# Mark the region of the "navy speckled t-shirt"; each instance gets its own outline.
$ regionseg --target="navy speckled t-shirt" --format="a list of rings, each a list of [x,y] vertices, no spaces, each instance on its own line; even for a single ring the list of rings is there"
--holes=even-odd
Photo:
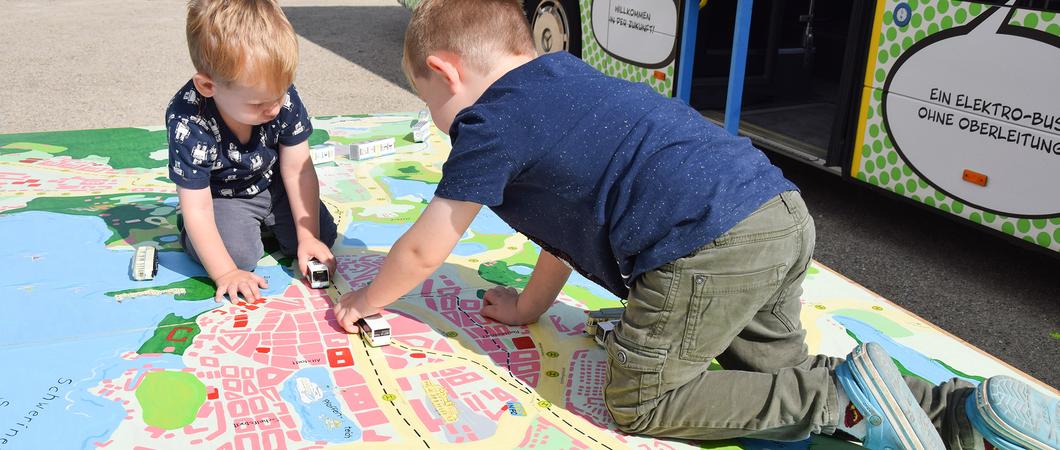
[[[471,106],[458,113],[450,130],[453,147],[435,195],[489,206],[504,221],[596,283],[623,298],[639,275],[689,254],[718,237],[774,196],[797,188],[746,138],[732,136],[680,101],[661,96],[644,85],[605,76],[573,56],[561,52],[542,56],[502,76]]]
[[[169,147],[169,177],[178,186],[189,189],[199,189],[210,187],[213,197],[249,198],[268,188],[276,173],[274,166],[279,159],[278,150],[280,145],[293,146],[307,140],[313,131],[309,116],[294,87],[289,87],[278,115],[271,121],[253,127],[247,144],[241,143],[225,124],[212,99],[202,96],[190,80],[172,99],[166,112]]]

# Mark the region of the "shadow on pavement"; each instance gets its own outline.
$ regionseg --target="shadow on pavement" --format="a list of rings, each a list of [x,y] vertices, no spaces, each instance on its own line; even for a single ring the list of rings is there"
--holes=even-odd
[[[390,6],[313,6],[287,7],[283,9],[296,32],[306,39],[411,92],[410,87],[401,69],[401,61],[405,30],[411,13],[400,5]]]

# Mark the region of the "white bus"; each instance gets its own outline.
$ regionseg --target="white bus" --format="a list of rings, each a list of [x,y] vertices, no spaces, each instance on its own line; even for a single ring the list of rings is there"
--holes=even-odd
[[[136,247],[131,263],[131,275],[133,280],[138,281],[150,280],[154,278],[158,270],[157,250],[154,246],[144,245]]]
[[[368,344],[374,347],[389,345],[391,341],[391,331],[388,322],[379,314],[374,314],[365,317],[358,321],[358,325],[361,337]]]

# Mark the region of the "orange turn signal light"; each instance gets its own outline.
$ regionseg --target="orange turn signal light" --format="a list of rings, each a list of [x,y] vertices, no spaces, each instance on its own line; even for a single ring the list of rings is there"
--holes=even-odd
[[[988,180],[988,176],[984,174],[967,169],[964,169],[962,179],[967,182],[981,186],[986,187]]]

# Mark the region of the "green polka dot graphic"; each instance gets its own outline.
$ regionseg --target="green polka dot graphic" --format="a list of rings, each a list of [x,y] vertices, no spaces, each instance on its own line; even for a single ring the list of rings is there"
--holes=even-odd
[[[871,56],[866,89],[867,99],[863,105],[861,143],[857,148],[852,173],[859,180],[886,189],[943,211],[1049,249],[1060,251],[1060,209],[1034,212],[1006,211],[1012,206],[990,207],[956,192],[948,186],[972,185],[962,178],[962,169],[976,170],[965,166],[943,175],[931,173],[929,164],[918,163],[915,157],[918,134],[907,131],[897,117],[902,107],[911,108],[912,114],[901,112],[905,116],[940,128],[946,126],[946,108],[936,108],[932,117],[920,117],[931,113],[921,112],[919,106],[901,104],[915,102],[890,95],[884,100],[884,87],[890,77],[892,84],[887,92],[928,100],[931,91],[908,92],[896,85],[905,66],[932,47],[959,34],[998,33],[998,29],[1005,27],[1005,33],[1025,34],[1040,39],[1060,38],[1060,18],[1057,13],[999,7],[994,18],[990,14],[994,7],[980,3],[952,0],[904,1],[886,0],[878,6],[882,12],[875,53]],[[957,91],[947,80],[933,85],[940,96],[949,89],[951,95],[966,94],[960,101],[967,103],[972,95]],[[968,148],[946,141],[920,153],[952,151],[956,154]],[[1021,138],[1033,144],[1037,138],[1060,140],[1060,126],[1055,130],[1044,128],[1033,138]],[[934,99],[941,105],[964,105],[951,97]],[[953,128],[959,129],[962,114],[950,118]],[[1042,58],[1060,58],[1060,52],[1053,48],[1054,54],[1035,59],[1035,65]],[[1036,154],[1027,149],[1025,158],[1057,155]],[[1029,117],[1018,124],[1032,126],[1034,118]],[[976,27],[992,19],[998,23],[992,26]],[[973,158],[963,153],[959,158],[962,164]],[[1028,162],[1029,170],[1047,170]],[[968,57],[975,58],[978,50],[971,50]],[[1048,99],[1048,91],[1038,93]],[[997,173],[1007,169],[998,166]],[[990,188],[998,189],[999,181]]]

